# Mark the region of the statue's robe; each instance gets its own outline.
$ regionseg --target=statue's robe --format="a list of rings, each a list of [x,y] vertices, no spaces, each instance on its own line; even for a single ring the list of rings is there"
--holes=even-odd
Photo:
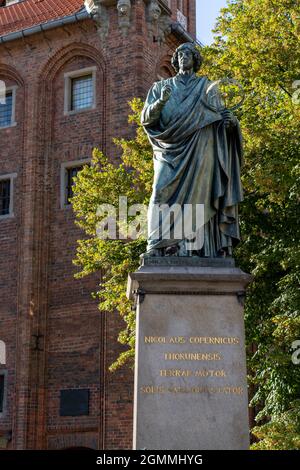
[[[154,153],[154,180],[148,215],[148,250],[165,248],[178,243],[179,239],[167,237],[162,233],[162,221],[158,224],[154,204],[164,205],[204,204],[204,244],[201,252],[203,256],[217,256],[219,250],[224,249],[230,254],[232,249],[240,239],[238,215],[238,203],[243,200],[240,172],[242,161],[242,140],[238,120],[231,130],[226,129],[222,116],[219,112],[221,103],[218,95],[210,99],[207,90],[210,84],[206,77],[198,77],[194,73],[188,76],[179,74],[172,78],[154,83],[148,94],[141,118],[142,123],[152,145]],[[164,105],[160,100],[163,85],[170,85],[172,92],[169,101]]]

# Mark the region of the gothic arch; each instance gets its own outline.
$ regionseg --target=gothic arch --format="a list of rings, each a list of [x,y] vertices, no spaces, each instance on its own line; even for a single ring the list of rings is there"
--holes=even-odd
[[[6,79],[12,82],[18,87],[17,94],[17,99],[15,103],[16,113],[19,113],[17,117],[18,125],[21,133],[19,158],[24,158],[24,128],[25,124],[24,122],[24,118],[26,114],[28,103],[28,87],[18,70],[14,67],[5,63],[0,62],[0,80],[6,81],[4,80]]]
[[[14,83],[19,88],[19,92],[22,97],[22,109],[21,111],[22,115],[22,119],[20,123],[23,130],[24,128],[24,115],[26,107],[27,101],[27,88],[23,79],[21,75],[17,70],[17,69],[7,64],[0,62],[0,80],[6,81],[4,80],[6,79]],[[22,142],[22,154],[23,152],[23,148],[24,142]]]
[[[0,79],[3,77],[7,77],[8,79],[13,81],[18,85],[21,87],[24,87],[24,83],[23,79],[17,70],[9,65],[8,65],[4,63],[0,63]]]
[[[51,196],[55,186],[56,159],[57,147],[56,149],[53,128],[53,99],[55,91],[55,82],[57,77],[72,60],[78,58],[88,58],[93,62],[99,72],[98,78],[102,81],[99,91],[103,118],[99,124],[102,128],[102,133],[104,142],[103,146],[105,150],[106,128],[106,122],[104,118],[106,111],[107,79],[106,74],[106,63],[100,49],[84,43],[72,43],[54,52],[38,71],[38,100],[40,104],[38,111],[37,123],[39,139],[37,152],[41,178],[39,187],[42,197],[39,208],[40,214],[38,219],[42,221],[40,240],[41,239],[39,254],[39,265],[48,267],[51,254],[50,240],[52,235],[49,230],[52,214],[52,203]],[[66,435],[48,438],[48,449],[59,449],[84,447],[93,449],[97,449],[97,436],[86,434]],[[49,296],[44,303],[44,310],[42,314],[41,326],[44,336],[48,339],[48,328],[47,321]],[[92,147],[88,149],[88,145],[83,143],[75,148],[75,156],[72,152],[72,160],[82,157],[82,152],[91,154]],[[48,269],[44,268],[43,279],[36,288],[39,290],[44,290],[49,278]]]
[[[83,57],[91,59],[99,69],[101,73],[102,84],[102,91],[101,98],[103,113],[105,116],[106,108],[107,80],[106,73],[106,62],[100,50],[88,44],[82,43],[72,43],[55,52],[55,53],[46,63],[40,73],[38,81],[39,85],[38,95],[40,102],[45,104],[41,108],[39,119],[41,142],[42,143],[46,144],[52,141],[51,136],[52,101],[53,93],[53,84],[55,77],[62,67],[68,63],[74,58],[79,57]],[[104,143],[103,148],[105,149],[106,132],[105,125],[105,118],[102,121],[102,134],[104,138]]]
[[[106,63],[104,58],[100,50],[94,47],[87,44],[81,43],[73,43],[64,47],[56,52],[48,61],[42,70],[40,74],[39,81],[41,83],[46,82],[53,81],[56,74],[64,64],[68,63],[72,58],[81,56],[89,58],[94,61],[101,70],[104,76],[106,71]]]

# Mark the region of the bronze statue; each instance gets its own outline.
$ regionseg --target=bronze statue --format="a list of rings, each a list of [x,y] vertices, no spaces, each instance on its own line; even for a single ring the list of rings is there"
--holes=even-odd
[[[154,83],[148,94],[141,118],[142,123],[152,145],[154,154],[154,180],[148,215],[148,244],[146,256],[180,256],[223,257],[232,255],[232,249],[240,240],[238,213],[238,203],[244,200],[240,176],[240,170],[242,163],[242,141],[239,123],[231,111],[225,108],[219,93],[211,93],[211,84],[207,78],[196,75],[202,64],[202,57],[193,43],[186,43],[177,48],[172,60],[172,64],[177,73],[175,77]],[[175,204],[183,207],[187,204],[192,205],[203,205],[204,211],[202,230],[203,243],[194,250],[189,249],[192,238],[186,236],[178,238],[165,233],[162,220],[157,220],[157,208],[166,205],[170,207]],[[171,235],[176,233],[176,213],[172,221]]]

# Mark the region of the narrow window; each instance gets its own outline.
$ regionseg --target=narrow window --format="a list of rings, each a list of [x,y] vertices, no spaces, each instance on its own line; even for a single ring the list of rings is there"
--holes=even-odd
[[[13,92],[11,91],[7,91],[5,97],[5,102],[4,104],[0,104],[0,127],[8,127],[12,125],[13,121]]]
[[[80,77],[72,78],[71,93],[71,111],[76,111],[84,109],[92,108],[94,100],[93,88],[93,78],[92,74]]]
[[[65,197],[65,204],[70,204],[70,200],[73,196],[74,177],[76,177],[78,173],[78,172],[82,170],[83,166],[79,166],[69,168],[66,168],[66,178]]]
[[[0,180],[0,216],[3,215],[8,215],[10,214],[11,200],[11,180],[9,179],[7,180]]]
[[[70,200],[73,196],[74,188],[74,183],[75,185],[74,179],[78,174],[86,165],[90,166],[91,162],[90,158],[83,158],[83,159],[67,162],[66,162],[61,165],[60,176],[60,205],[61,209],[65,209],[66,207],[70,207],[72,203]]]
[[[96,74],[97,70],[95,66],[89,67],[80,70],[69,72],[64,74],[64,114],[68,115],[87,110],[91,110],[96,108]]]

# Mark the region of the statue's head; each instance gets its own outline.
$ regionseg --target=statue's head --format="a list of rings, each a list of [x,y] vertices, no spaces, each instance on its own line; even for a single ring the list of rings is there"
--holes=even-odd
[[[129,15],[131,8],[131,1],[129,0],[119,0],[117,6],[118,11],[120,16],[125,16]]]
[[[200,69],[203,62],[203,58],[196,47],[194,43],[184,43],[175,50],[171,63],[177,74],[181,68],[188,67],[190,66],[188,62],[190,58],[193,65],[194,72],[198,72]]]

